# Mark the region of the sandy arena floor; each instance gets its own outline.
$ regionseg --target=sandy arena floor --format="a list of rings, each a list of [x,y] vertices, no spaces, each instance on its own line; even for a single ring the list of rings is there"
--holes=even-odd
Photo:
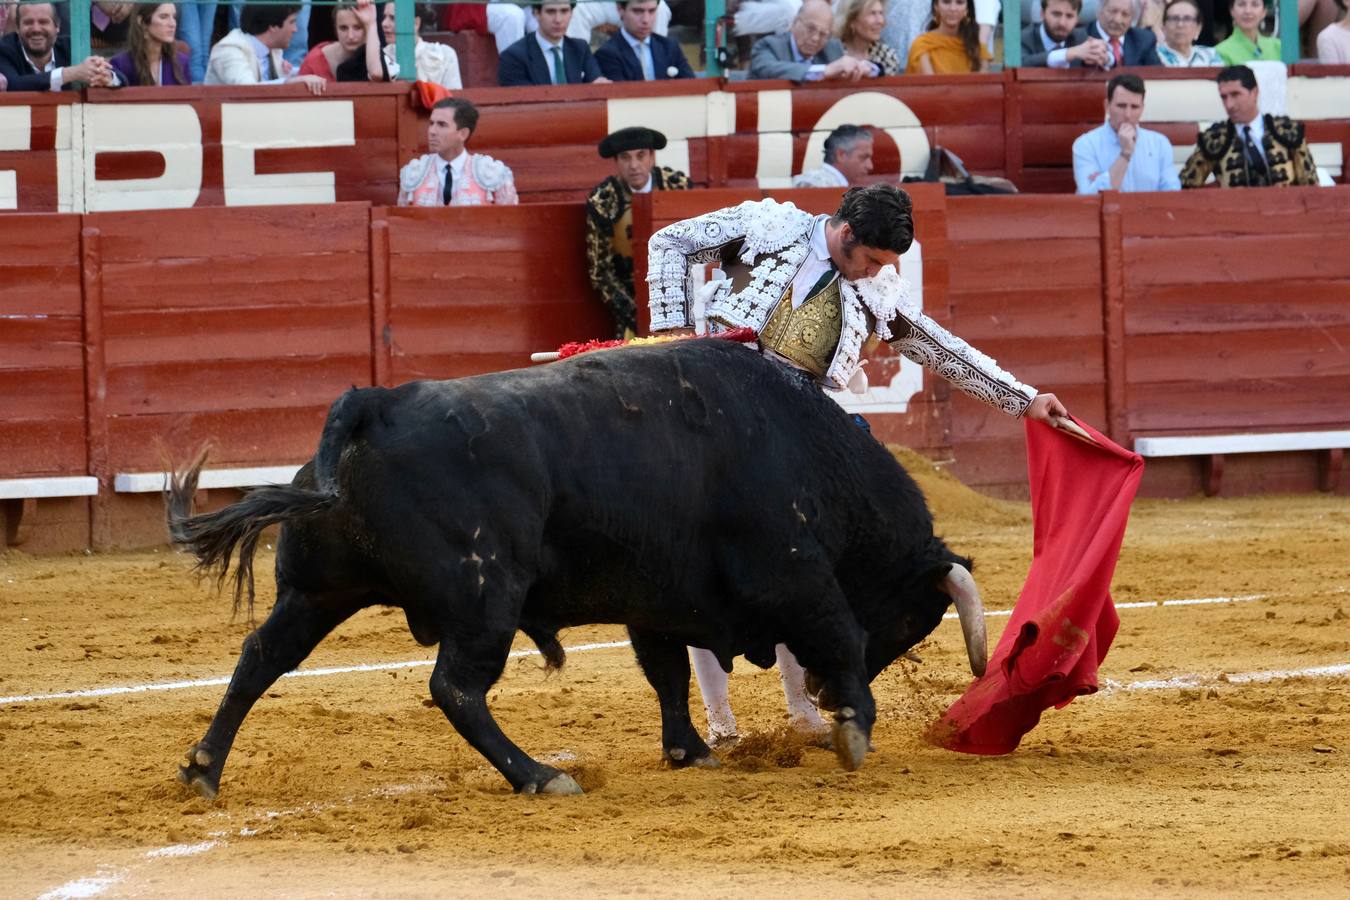
[[[538,656],[513,659],[492,700],[503,729],[537,757],[568,769],[589,792],[577,798],[517,797],[428,703],[429,652],[414,644],[398,612],[367,611],[323,643],[304,669],[409,661],[397,668],[284,679],[260,702],[242,728],[215,804],[194,797],[173,778],[182,752],[202,734],[224,690],[220,684],[111,695],[32,699],[32,695],[228,676],[247,627],[229,619],[229,601],[194,583],[185,557],[168,551],[98,557],[44,558],[0,555],[0,854],[6,861],[0,896],[284,896],[405,897],[438,895],[853,896],[1349,897],[1350,876],[1350,505],[1345,498],[1304,496],[1137,504],[1115,579],[1118,603],[1224,597],[1232,601],[1124,609],[1119,636],[1102,670],[1105,690],[1047,715],[1014,755],[988,759],[955,754],[924,744],[921,732],[968,683],[958,627],[946,622],[921,649],[923,664],[899,663],[873,683],[879,709],[874,752],[859,773],[843,773],[829,751],[808,749],[795,767],[778,767],[773,749],[727,761],[721,770],[667,771],[659,764],[659,710],[627,647],[572,652],[564,672],[545,678]],[[941,475],[920,478],[951,545],[973,555],[989,608],[1009,607],[1030,561],[1028,508],[984,499]],[[785,719],[777,674],[738,666],[731,690],[743,731],[768,735]],[[576,629],[562,639],[568,647],[624,639],[620,628]],[[990,617],[991,647],[1007,618]]]

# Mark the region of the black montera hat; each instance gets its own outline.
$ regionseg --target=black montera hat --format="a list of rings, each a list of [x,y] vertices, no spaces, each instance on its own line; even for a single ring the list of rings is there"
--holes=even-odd
[[[635,126],[621,129],[610,134],[599,143],[599,153],[602,158],[610,159],[625,151],[640,149],[661,150],[667,145],[667,139],[661,132],[645,127]]]

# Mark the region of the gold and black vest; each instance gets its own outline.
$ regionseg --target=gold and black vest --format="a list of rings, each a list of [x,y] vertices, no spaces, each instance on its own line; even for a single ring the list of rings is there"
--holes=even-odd
[[[842,309],[838,277],[831,277],[802,303],[794,308],[792,302],[793,289],[791,284],[770,315],[759,336],[762,346],[817,377],[823,377],[833,360],[842,333]]]

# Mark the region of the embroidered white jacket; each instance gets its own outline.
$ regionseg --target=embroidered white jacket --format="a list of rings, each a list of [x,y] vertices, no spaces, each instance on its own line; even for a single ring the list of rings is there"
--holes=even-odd
[[[725,253],[734,253],[741,263],[751,267],[749,283],[734,293],[730,281],[713,282],[699,290],[706,317],[760,332],[806,257],[815,217],[789,204],[767,199],[747,202],[670,225],[654,234],[649,243],[648,284],[652,331],[686,327],[695,323],[693,266],[722,261]],[[995,360],[979,352],[923,314],[894,267],[887,266],[873,279],[839,280],[843,323],[838,347],[822,381],[828,389],[843,390],[858,369],[863,343],[873,331],[901,354],[936,372],[966,393],[1013,416],[1022,416],[1038,392],[999,368]]]

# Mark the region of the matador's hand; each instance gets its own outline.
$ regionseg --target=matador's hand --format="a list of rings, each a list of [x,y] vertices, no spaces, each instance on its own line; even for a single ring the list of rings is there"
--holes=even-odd
[[[1053,425],[1052,417],[1068,416],[1067,410],[1053,393],[1041,393],[1032,401],[1025,414],[1025,418],[1043,422]]]

